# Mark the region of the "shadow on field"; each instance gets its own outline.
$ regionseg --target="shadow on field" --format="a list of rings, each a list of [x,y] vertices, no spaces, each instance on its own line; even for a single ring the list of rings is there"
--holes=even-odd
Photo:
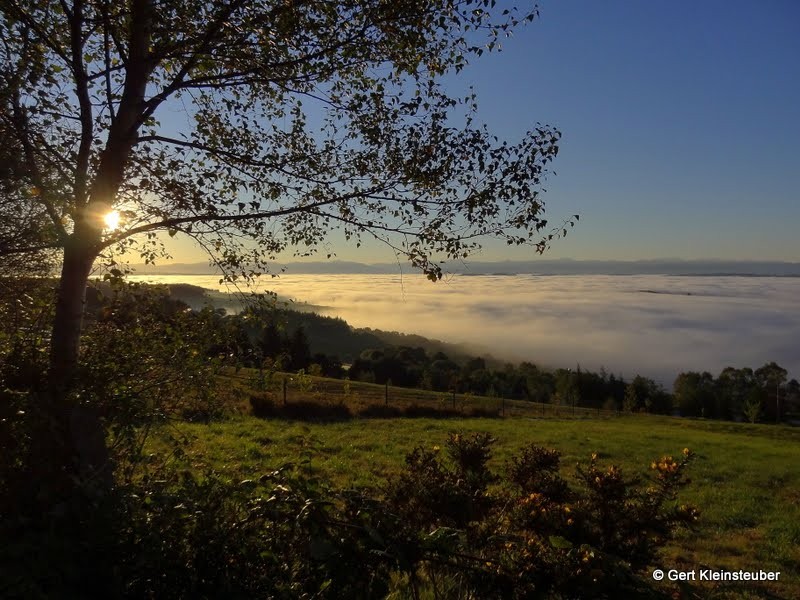
[[[285,403],[277,403],[271,398],[259,395],[250,395],[251,413],[258,418],[277,418],[316,422],[340,422],[358,418],[433,418],[437,419],[454,418],[500,418],[500,411],[477,407],[473,407],[462,412],[458,410],[414,404],[404,407],[399,407],[375,404],[360,409],[354,412],[350,407],[344,404],[317,402],[304,400]]]

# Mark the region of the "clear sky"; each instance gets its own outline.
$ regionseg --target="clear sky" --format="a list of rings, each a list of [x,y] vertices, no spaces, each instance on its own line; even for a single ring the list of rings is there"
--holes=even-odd
[[[579,213],[583,217],[577,229],[552,249],[552,257],[635,259],[663,257],[800,260],[800,3],[793,0],[672,2],[543,0],[540,19],[505,44],[505,52],[475,64],[470,74],[480,98],[483,117],[502,136],[512,136],[527,123],[538,120],[560,127],[564,141],[545,198],[552,215]]]
[[[548,256],[582,259],[718,258],[800,261],[800,2],[792,0],[674,2],[626,0],[607,1],[545,0],[540,2],[541,17],[504,42],[504,52],[484,56],[448,83],[454,94],[472,85],[479,96],[481,117],[498,136],[515,139],[538,121],[559,127],[564,136],[545,195],[550,222],[576,212],[582,219],[568,237],[556,243]],[[533,257],[529,249],[517,250],[489,244],[480,260]],[[341,249],[337,258],[365,262],[383,261],[391,256]],[[203,260],[200,256],[175,247],[175,260]]]

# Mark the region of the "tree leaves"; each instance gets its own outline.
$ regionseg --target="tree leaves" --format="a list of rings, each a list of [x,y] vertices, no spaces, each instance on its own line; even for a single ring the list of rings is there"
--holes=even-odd
[[[449,93],[440,80],[443,75],[463,69],[473,57],[499,48],[498,39],[537,15],[479,0],[450,4],[364,0],[307,3],[169,0],[150,5],[87,4],[79,11],[64,11],[56,0],[28,0],[3,8],[2,34],[9,42],[0,52],[0,70],[15,93],[0,98],[1,122],[18,125],[20,108],[26,113],[24,127],[10,127],[16,141],[34,148],[30,165],[40,172],[36,184],[54,204],[53,214],[69,215],[71,235],[87,235],[79,223],[88,222],[86,208],[95,197],[136,214],[130,225],[91,244],[108,252],[128,238],[164,229],[170,237],[184,230],[228,267],[267,271],[271,258],[288,248],[305,255],[324,247],[327,236],[337,229],[359,246],[366,237],[385,245],[435,280],[442,276],[441,260],[459,260],[478,250],[483,237],[501,237],[510,245],[529,244],[541,253],[553,237],[564,236],[572,218],[539,240],[544,206],[538,197],[549,164],[557,154],[560,132],[538,124],[515,143],[501,141],[473,121],[477,106],[473,92],[462,98]]]

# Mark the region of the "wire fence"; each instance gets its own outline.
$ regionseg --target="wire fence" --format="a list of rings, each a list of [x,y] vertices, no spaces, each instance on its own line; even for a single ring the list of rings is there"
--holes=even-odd
[[[433,391],[400,387],[387,383],[382,385],[356,381],[318,377],[301,372],[297,373],[269,372],[242,368],[225,372],[223,376],[251,395],[259,395],[277,404],[286,404],[304,402],[345,405],[353,412],[358,413],[370,407],[389,407],[402,411],[422,407],[436,410],[449,414],[458,413],[469,416],[525,417],[530,418],[606,418],[620,415],[620,411],[574,405],[543,403],[524,400],[476,395],[471,393]]]

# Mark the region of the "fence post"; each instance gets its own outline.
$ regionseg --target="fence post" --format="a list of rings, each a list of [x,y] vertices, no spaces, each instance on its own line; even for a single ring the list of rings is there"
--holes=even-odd
[[[286,405],[287,403],[287,378],[284,374],[283,381],[283,404]]]

